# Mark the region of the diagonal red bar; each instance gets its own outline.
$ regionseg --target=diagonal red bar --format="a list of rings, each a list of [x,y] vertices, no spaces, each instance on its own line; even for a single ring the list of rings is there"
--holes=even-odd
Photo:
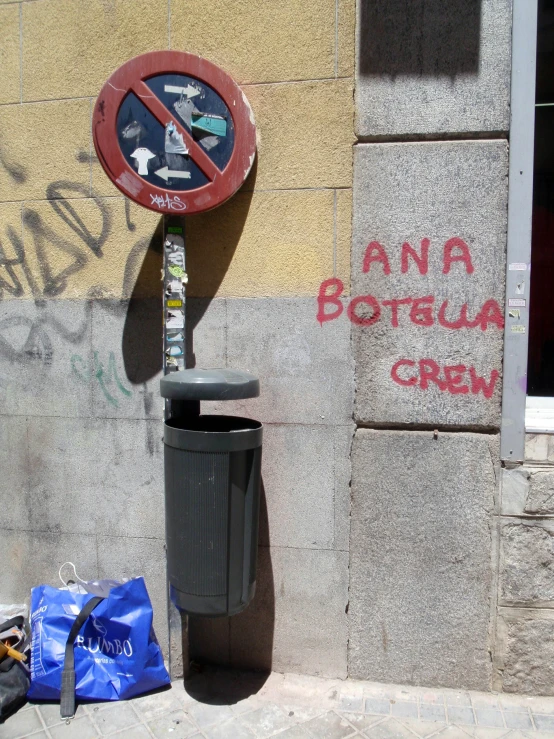
[[[170,120],[174,122],[179,133],[183,134],[183,140],[189,151],[189,155],[210,181],[214,181],[217,175],[222,173],[201,147],[181,124],[175,115],[171,113],[142,80],[138,80],[132,84],[132,90],[160,123],[165,127]]]

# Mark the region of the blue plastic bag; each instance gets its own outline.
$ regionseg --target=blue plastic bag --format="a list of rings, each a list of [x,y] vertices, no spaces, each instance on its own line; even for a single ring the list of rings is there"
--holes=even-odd
[[[77,635],[74,648],[76,680],[76,696],[78,700],[111,701],[128,698],[168,684],[170,679],[163,661],[163,656],[152,627],[152,606],[142,577],[105,589],[106,598],[98,604]],[[94,592],[86,592],[83,587],[58,589],[43,584],[31,590],[31,685],[27,695],[30,700],[59,700],[67,637],[76,617],[86,603],[98,592],[98,583],[88,583],[84,586]]]

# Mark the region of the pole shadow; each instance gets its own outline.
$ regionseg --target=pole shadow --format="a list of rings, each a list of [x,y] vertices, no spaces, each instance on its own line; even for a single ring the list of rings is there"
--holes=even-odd
[[[359,54],[358,71],[361,76],[388,75],[394,77],[400,75],[437,77],[442,76],[454,77],[460,74],[477,74],[479,69],[482,0],[388,0],[361,0],[359,34]]]

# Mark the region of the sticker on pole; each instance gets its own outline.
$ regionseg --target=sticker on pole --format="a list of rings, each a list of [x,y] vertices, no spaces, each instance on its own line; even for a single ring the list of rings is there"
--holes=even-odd
[[[250,172],[256,154],[256,133],[252,110],[243,92],[228,74],[212,63],[195,55],[176,51],[160,51],[147,53],[130,60],[113,73],[101,90],[95,105],[93,119],[93,139],[98,158],[111,181],[127,196],[141,205],[158,212],[184,215],[206,211],[223,203],[237,191]]]

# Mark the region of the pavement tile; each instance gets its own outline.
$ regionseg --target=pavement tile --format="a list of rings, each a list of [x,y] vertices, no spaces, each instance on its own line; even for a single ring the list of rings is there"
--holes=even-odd
[[[414,735],[406,725],[395,719],[388,719],[364,731],[364,734],[371,739],[413,739]]]
[[[58,701],[57,703],[48,703],[36,704],[36,707],[42,717],[43,720],[47,727],[49,727],[61,723],[65,723],[65,719],[62,719],[60,715],[60,705]],[[84,706],[82,704],[77,706],[75,715],[75,719],[83,717],[86,715]]]
[[[384,720],[382,716],[376,715],[363,715],[352,713],[348,713],[344,712],[343,717],[359,731],[364,732],[375,724]]]
[[[391,712],[393,716],[404,718],[418,718],[418,706],[416,702],[400,701],[391,702]]]
[[[454,706],[447,705],[448,721],[449,723],[466,725],[471,725],[475,724],[475,719],[472,707]]]
[[[435,735],[438,737],[441,737],[441,739],[468,739],[468,734],[464,732],[461,728],[457,726],[451,725],[442,730],[439,734]]]
[[[479,726],[493,727],[498,728],[504,728],[504,723],[502,713],[501,711],[495,708],[479,708],[475,707],[475,715]]]
[[[239,701],[229,706],[233,713],[237,715],[255,710],[261,706],[261,700],[255,696],[249,696],[251,697]]]
[[[504,710],[504,719],[507,727],[511,729],[526,730],[533,731],[534,729],[529,713],[530,712],[522,712],[508,711]]]
[[[448,706],[472,707],[470,695],[465,692],[451,691],[445,694],[445,701]]]
[[[493,708],[500,709],[500,696],[493,694],[479,694],[473,693],[471,697],[474,708]]]
[[[445,722],[446,720],[445,709],[443,704],[438,704],[420,703],[420,716],[422,720],[431,721],[440,721]]]
[[[274,735],[275,739],[313,739],[313,735],[306,730],[302,725],[298,725],[285,730]]]
[[[120,731],[115,734],[110,735],[117,739],[151,739],[151,736],[147,728],[144,725],[140,724],[130,728]],[[173,739],[178,739],[179,735],[172,735]],[[75,737],[75,739],[80,739],[80,737]],[[196,736],[200,736],[199,734]]]
[[[132,700],[133,706],[147,722],[155,715],[164,712],[168,712],[179,709],[183,707],[182,701],[179,700],[178,694],[172,690],[139,697]]]
[[[269,703],[254,711],[241,716],[241,721],[259,737],[265,737],[284,729],[288,728],[296,722],[277,705]]]
[[[351,736],[355,733],[355,729],[342,717],[331,710],[323,715],[304,724],[303,727],[307,729],[315,739],[344,739]]]
[[[505,728],[503,729],[487,727],[464,727],[464,731],[470,734],[475,739],[499,739],[507,734],[509,730]]]
[[[435,704],[444,705],[444,695],[442,692],[428,691],[424,691],[420,696],[420,702],[427,704]]]
[[[35,708],[30,711],[18,712],[11,716],[5,723],[1,725],[1,733],[2,739],[15,739],[21,737],[26,737],[43,729],[37,710]]]
[[[285,713],[296,723],[303,723],[319,716],[326,712],[328,709],[320,707],[304,706],[285,704],[280,704],[280,706]]]
[[[187,707],[187,712],[199,726],[202,729],[207,726],[219,723],[233,718],[233,714],[229,706],[223,705],[218,705],[207,703],[197,703]]]
[[[252,731],[244,726],[239,719],[235,718],[229,721],[204,729],[204,734],[207,739],[254,739],[255,735]]]
[[[339,698],[338,709],[342,711],[363,712],[364,708],[364,700],[362,696],[355,696],[343,695],[341,694]]]
[[[88,715],[81,718],[73,720],[69,723],[58,724],[49,728],[49,732],[52,739],[95,739],[100,735]]]
[[[403,719],[402,723],[421,738],[425,739],[431,735],[435,734],[444,729],[446,725],[439,722],[432,722],[417,720]]]
[[[391,705],[390,700],[382,699],[370,698],[366,698],[365,703],[364,709],[366,713],[384,715],[389,715],[390,713]]]
[[[533,717],[535,725],[538,731],[554,732],[554,716],[535,713],[533,711]]]
[[[106,736],[119,730],[128,728],[139,723],[140,720],[129,703],[120,703],[110,704],[110,705],[92,714],[93,720],[102,735]]]
[[[166,737],[171,737],[171,739],[180,739],[180,737],[188,737],[192,734],[197,733],[197,728],[189,719],[186,714],[181,708],[167,713],[155,715],[148,723],[148,727],[157,739],[162,739]]]

